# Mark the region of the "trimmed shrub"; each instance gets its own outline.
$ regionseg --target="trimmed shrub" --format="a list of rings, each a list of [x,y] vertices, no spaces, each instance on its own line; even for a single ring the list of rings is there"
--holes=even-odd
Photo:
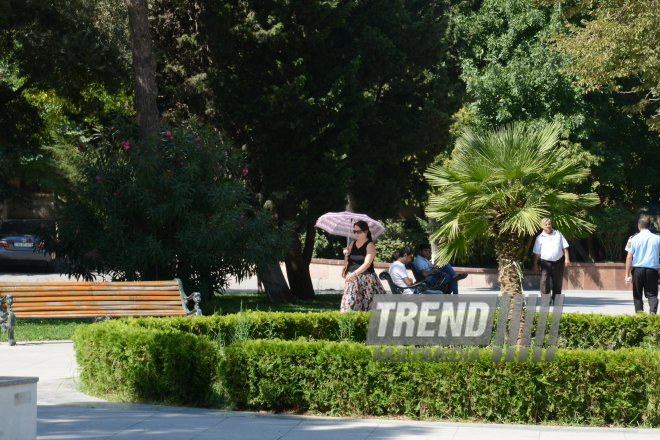
[[[227,347],[221,369],[223,385],[231,402],[239,407],[270,410],[308,410],[337,415],[382,416],[400,415],[417,418],[473,418],[504,423],[527,423],[554,422],[599,425],[613,424],[659,426],[660,422],[660,385],[656,369],[660,363],[660,353],[638,349],[623,349],[615,352],[602,350],[558,350],[554,363],[491,363],[489,350],[481,350],[481,362],[411,363],[385,363],[372,361],[372,348],[354,343],[291,341],[242,341]]]
[[[163,330],[137,327],[120,321],[110,321],[76,328],[73,339],[77,362],[80,369],[80,379],[85,390],[97,395],[112,394],[124,401],[152,401],[165,404],[188,405],[203,405],[211,398],[213,385],[216,381],[220,356],[216,345],[206,337],[169,329]]]
[[[237,340],[252,339],[275,339],[294,340],[300,337],[313,340],[344,341],[365,342],[370,313],[351,313],[341,314],[337,312],[308,313],[272,312],[242,312],[237,314],[220,316],[155,318],[129,318],[116,321],[132,326],[157,329],[171,329],[207,336],[224,346],[228,345]],[[647,314],[625,315],[615,315],[564,313],[561,319],[558,346],[565,348],[599,348],[612,350],[626,347],[653,346],[660,346],[660,316]]]
[[[188,317],[178,317],[156,318],[151,317],[139,318],[126,318],[110,322],[121,322],[125,325],[162,330],[170,329],[187,332],[199,335],[205,335],[223,346],[228,345],[237,340],[254,339],[280,339],[293,340],[301,337],[314,340],[324,340],[365,342],[370,313],[351,313],[341,314],[337,312],[306,313],[296,312],[260,312],[240,312],[236,314]]]

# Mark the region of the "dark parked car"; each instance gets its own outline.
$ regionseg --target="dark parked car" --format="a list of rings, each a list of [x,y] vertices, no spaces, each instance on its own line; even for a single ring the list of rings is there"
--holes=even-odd
[[[43,245],[32,232],[34,227],[31,221],[21,220],[3,220],[0,226],[0,265],[14,264],[19,265],[45,266],[52,270],[54,269],[54,260],[51,255],[43,250]]]

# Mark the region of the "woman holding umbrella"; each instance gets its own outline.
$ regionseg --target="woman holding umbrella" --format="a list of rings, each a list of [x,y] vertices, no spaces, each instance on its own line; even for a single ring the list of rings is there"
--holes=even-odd
[[[376,250],[367,221],[359,220],[353,224],[353,232],[355,239],[348,249],[344,250],[348,264],[345,269],[345,285],[340,308],[340,312],[359,311],[370,311],[374,294],[385,294],[385,291],[374,271],[373,261],[375,257]]]

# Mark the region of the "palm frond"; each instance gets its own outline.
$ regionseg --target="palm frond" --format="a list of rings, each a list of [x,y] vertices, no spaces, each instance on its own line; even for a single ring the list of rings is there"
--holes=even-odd
[[[522,123],[515,123],[493,131],[468,129],[457,140],[450,160],[443,165],[430,167],[425,174],[430,184],[439,191],[431,199],[426,213],[437,220],[441,225],[432,238],[440,243],[439,261],[444,261],[466,255],[469,246],[477,237],[504,232],[512,232],[522,235],[531,235],[539,229],[541,218],[550,216],[558,229],[568,236],[579,236],[593,229],[593,225],[579,217],[580,211],[599,202],[596,194],[575,194],[565,190],[588,177],[589,170],[579,165],[558,143],[561,125],[555,122],[540,129],[534,129]]]

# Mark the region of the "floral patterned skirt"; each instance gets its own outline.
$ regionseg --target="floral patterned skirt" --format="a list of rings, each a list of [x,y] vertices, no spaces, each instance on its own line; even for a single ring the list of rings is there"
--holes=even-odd
[[[384,294],[386,293],[378,277],[373,273],[360,273],[349,281],[346,280],[340,308],[341,313],[352,311],[370,311],[374,294]]]

